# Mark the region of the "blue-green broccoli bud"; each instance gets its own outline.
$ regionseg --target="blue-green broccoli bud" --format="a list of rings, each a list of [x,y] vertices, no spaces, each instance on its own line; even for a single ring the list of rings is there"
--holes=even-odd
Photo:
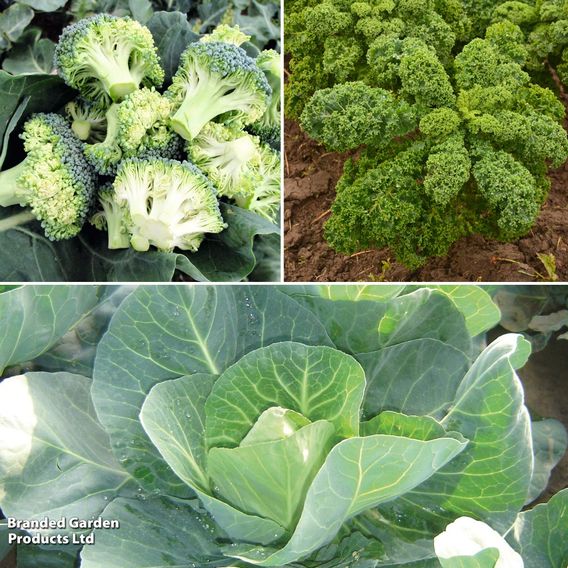
[[[105,14],[99,14],[70,25],[64,29],[55,52],[54,63],[59,73],[68,85],[79,90],[84,98],[94,101],[118,101],[141,86],[160,86],[164,79],[164,72],[160,65],[158,56],[151,32],[139,23],[127,17],[120,18]]]
[[[46,236],[51,240],[58,240],[70,238],[78,234],[83,225],[89,210],[95,190],[96,177],[93,170],[86,161],[83,155],[81,142],[76,138],[64,118],[55,114],[36,114],[26,122],[21,136],[27,156],[19,165],[0,174],[0,206],[20,205],[31,209],[31,216],[20,216],[20,220],[24,222],[36,219],[40,222]],[[8,226],[13,225],[9,218],[0,222],[0,230]]]
[[[100,142],[105,139],[107,129],[106,114],[106,108],[86,100],[81,97],[70,102],[65,106],[65,111],[71,123],[71,127],[76,136],[81,140],[90,143]]]
[[[247,194],[251,191],[256,178],[255,168],[258,162],[260,154],[260,147],[258,139],[241,130],[214,123],[208,123],[197,137],[187,144],[187,150],[190,160],[206,173],[217,189],[219,194],[232,198],[239,193]]]
[[[175,248],[192,251],[197,251],[206,233],[218,233],[226,228],[220,211],[216,193],[212,184],[194,164],[158,159],[141,160],[135,158],[122,161],[113,184],[114,190],[112,197],[122,211],[123,222],[129,236],[130,245],[137,251],[147,251],[151,245],[162,251],[171,251]],[[117,237],[116,244],[121,242]],[[120,231],[124,230],[120,224]]]
[[[166,94],[171,100],[175,113],[171,119],[171,124],[174,130],[188,141],[196,137],[207,123],[215,119],[220,122],[231,122],[238,121],[243,124],[251,124],[260,118],[266,110],[271,93],[271,89],[264,74],[253,59],[248,56],[245,51],[236,45],[220,42],[193,42],[181,56],[180,65]]]

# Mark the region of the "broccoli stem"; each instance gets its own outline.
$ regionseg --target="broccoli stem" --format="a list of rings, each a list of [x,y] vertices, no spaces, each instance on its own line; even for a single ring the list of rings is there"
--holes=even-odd
[[[18,184],[18,180],[24,172],[26,165],[26,159],[18,165],[10,169],[0,172],[0,206],[5,207],[22,204],[23,201],[21,193],[24,188]]]
[[[98,72],[98,76],[105,89],[109,94],[114,102],[122,100],[125,96],[138,89],[140,81],[132,74],[129,64],[131,49],[120,49],[116,52],[109,52],[109,46],[98,46],[92,51],[93,61],[93,66]]]
[[[217,81],[209,80],[208,81],[202,80],[192,92],[187,94],[178,110],[173,116],[171,120],[172,129],[185,139],[189,141],[193,140],[201,131],[206,124],[216,117],[235,108],[234,103],[227,97],[226,93],[227,87]]]
[[[72,124],[72,130],[80,140],[85,141],[89,138],[90,133],[91,129],[91,125],[89,121],[85,120],[79,120],[75,119]]]
[[[0,220],[0,233],[4,232],[22,225],[35,220],[35,216],[29,211],[23,211],[23,212],[16,214]]]
[[[108,239],[108,248],[112,250],[128,248],[130,241],[129,235],[123,231],[123,224],[122,217],[119,211],[109,211],[106,216]]]

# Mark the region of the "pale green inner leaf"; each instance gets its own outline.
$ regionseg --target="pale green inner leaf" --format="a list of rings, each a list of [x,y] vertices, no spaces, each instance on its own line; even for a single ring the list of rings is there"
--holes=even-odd
[[[495,568],[495,567],[500,555],[498,548],[487,548],[471,556],[458,556],[450,558],[438,558],[442,568]]]
[[[382,434],[406,437],[425,441],[443,437],[446,433],[442,425],[433,418],[425,416],[409,416],[399,413],[386,410],[369,421],[361,424],[362,435],[367,436],[375,434]]]
[[[440,438],[435,440],[425,441],[387,435],[374,435],[370,437],[345,439],[333,448],[315,478],[307,494],[302,515],[291,538],[283,548],[275,552],[270,552],[258,547],[241,547],[230,555],[258,565],[267,566],[283,565],[305,557],[330,541],[345,521],[363,511],[408,492],[428,478],[463,450],[467,443],[451,438]]]
[[[312,481],[323,463],[332,444],[334,429],[331,423],[324,421],[318,421],[302,428],[284,439],[236,448],[213,448],[209,453],[209,471],[216,490],[226,501],[235,505],[238,509],[272,519],[287,529],[292,530],[300,515],[305,496]]]
[[[364,371],[354,358],[332,348],[309,346],[293,342],[282,342],[248,353],[223,373],[215,384],[206,404],[206,439],[209,448],[218,446],[237,447],[263,411],[275,405],[296,411],[312,421],[327,420],[333,424],[338,437],[349,437],[358,435],[359,417],[365,382]]]
[[[266,442],[279,440],[287,438],[306,425],[310,424],[310,421],[299,413],[279,407],[271,407],[262,413],[257,421],[242,441],[240,447]]]

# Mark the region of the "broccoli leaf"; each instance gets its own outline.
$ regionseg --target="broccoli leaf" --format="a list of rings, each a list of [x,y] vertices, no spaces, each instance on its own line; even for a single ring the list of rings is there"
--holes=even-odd
[[[147,26],[152,33],[160,58],[161,64],[165,72],[165,83],[169,84],[178,67],[180,57],[182,53],[190,43],[195,41],[200,37],[192,29],[187,19],[186,15],[179,12],[166,12],[163,11],[154,13],[147,23]]]

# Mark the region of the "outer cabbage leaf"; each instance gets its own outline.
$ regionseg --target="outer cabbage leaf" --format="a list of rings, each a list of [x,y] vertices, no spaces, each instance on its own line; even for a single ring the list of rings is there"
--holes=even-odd
[[[508,535],[507,539],[519,552],[523,558],[525,568],[564,568],[568,562],[568,489],[564,489],[551,498],[548,503],[538,505],[532,509],[519,514],[512,529]]]
[[[0,316],[5,323],[0,330],[0,375],[5,367],[33,359],[51,347],[97,303],[97,288],[93,286],[78,287],[24,286],[0,294]]]
[[[219,374],[242,355],[254,347],[261,347],[278,341],[289,340],[327,345],[331,341],[317,318],[288,297],[269,287],[250,287],[169,286],[139,288],[124,301],[113,317],[109,330],[98,345],[94,376],[93,400],[101,421],[109,433],[115,452],[126,460],[122,463],[150,491],[159,488],[165,489],[173,495],[188,495],[188,489],[171,471],[148,438],[138,420],[138,415],[147,394],[156,383],[194,373]],[[135,466],[142,460],[144,467]]]
[[[456,308],[448,296],[436,290],[424,289],[417,290],[409,294],[397,297],[388,302],[367,300],[354,302],[339,300],[328,300],[301,289],[296,293],[293,288],[288,293],[315,313],[325,326],[332,340],[338,348],[356,356],[419,338],[428,338],[437,339],[455,347],[467,354],[471,349],[471,338],[466,328],[464,316]]]
[[[515,513],[523,507],[529,487],[533,460],[529,415],[523,403],[522,387],[514,369],[524,364],[530,352],[530,344],[519,335],[503,335],[485,349],[472,366],[460,385],[451,409],[441,422],[446,428],[460,432],[470,443],[463,453],[420,487],[380,510],[387,519],[395,517],[415,533],[417,537],[439,534],[449,522],[459,516],[468,516],[481,519],[503,534],[514,521]]]
[[[546,419],[532,422],[532,437],[534,457],[534,463],[530,487],[528,496],[526,500],[526,504],[530,503],[536,499],[547,487],[550,477],[551,471],[561,459],[565,453],[568,445],[568,435],[565,428],[562,423],[554,419]]]
[[[21,519],[42,519],[46,516],[55,520],[65,517],[87,518],[98,516],[113,498],[121,494],[133,494],[131,479],[111,452],[108,437],[98,421],[90,397],[91,380],[83,376],[66,373],[45,374],[41,372],[7,378],[0,385],[0,504],[5,515]],[[73,532],[71,528],[55,530],[61,534]]]
[[[214,539],[222,535],[216,528],[212,520],[192,508],[192,502],[161,496],[143,500],[117,499],[110,504],[103,514],[103,518],[120,521],[120,530],[98,529],[94,531],[96,546],[85,546],[81,553],[81,568],[145,568],[172,567],[197,568],[201,566],[215,567],[228,565],[227,559],[223,557]]]

